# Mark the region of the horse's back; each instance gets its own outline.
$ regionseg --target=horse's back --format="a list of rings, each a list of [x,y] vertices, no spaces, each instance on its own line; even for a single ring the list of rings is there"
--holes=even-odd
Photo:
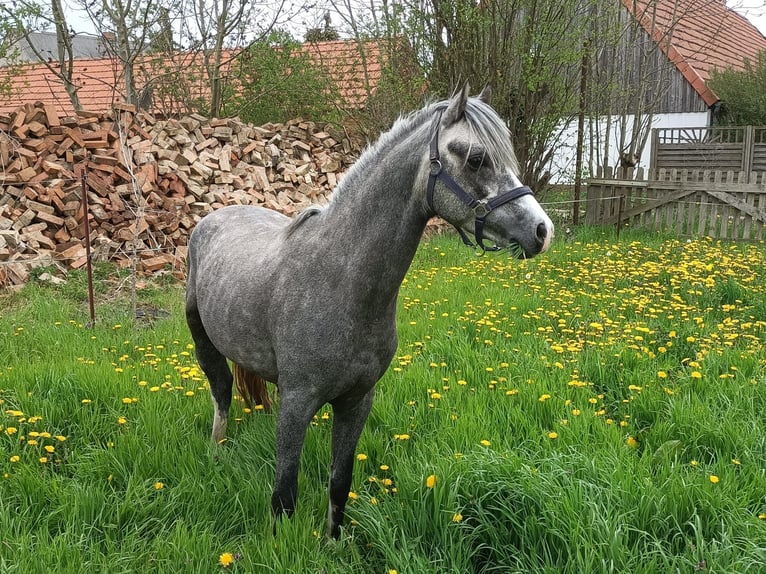
[[[285,215],[262,207],[237,205],[222,208],[204,217],[196,226],[191,235],[189,246],[190,263],[193,265],[199,263],[199,258],[208,255],[218,257],[244,250],[254,245],[271,243],[287,227],[291,220]]]

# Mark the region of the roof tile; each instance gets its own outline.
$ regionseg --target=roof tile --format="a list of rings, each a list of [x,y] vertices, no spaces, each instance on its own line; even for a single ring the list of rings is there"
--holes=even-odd
[[[743,16],[728,8],[722,0],[622,0],[625,6],[637,19],[645,30],[654,40],[709,107],[720,99],[706,84],[714,70],[732,69],[743,70],[745,60],[756,62],[758,53],[766,49],[766,37]]]

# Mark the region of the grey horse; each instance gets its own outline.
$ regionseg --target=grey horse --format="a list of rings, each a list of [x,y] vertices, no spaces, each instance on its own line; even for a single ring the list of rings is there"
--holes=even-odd
[[[437,215],[454,225],[464,237],[470,232],[482,249],[508,248],[516,257],[533,257],[549,248],[554,226],[527,186],[521,184],[508,128],[488,103],[487,89],[478,97],[468,97],[468,86],[447,100],[432,103],[400,120],[360,157],[338,185],[327,208],[309,208],[293,220],[274,211],[253,206],[228,206],[201,219],[190,238],[186,314],[200,366],[208,378],[214,407],[213,440],[220,443],[225,436],[234,378],[227,359],[232,361],[243,382],[236,384],[244,399],[270,407],[264,381],[277,385],[280,399],[277,417],[276,474],[271,504],[275,516],[291,515],[296,507],[300,455],[311,417],[327,402],[334,411],[327,533],[335,539],[339,536],[351,482],[355,448],[371,408],[375,384],[383,376],[397,348],[396,317],[398,291],[415,254],[427,222]]]

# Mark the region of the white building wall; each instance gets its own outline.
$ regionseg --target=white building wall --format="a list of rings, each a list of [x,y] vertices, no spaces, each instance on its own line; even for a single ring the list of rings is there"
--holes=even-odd
[[[577,128],[576,120],[563,128],[558,145],[559,146],[551,161],[550,170],[552,176],[550,181],[554,184],[572,184],[575,179]],[[655,115],[652,124],[652,128],[705,127],[710,125],[710,112],[701,112],[666,114]],[[613,123],[610,139],[609,164],[612,167],[619,165],[619,155],[617,126]],[[591,147],[589,121],[586,117],[583,165],[586,177],[590,176],[589,169],[589,160],[591,156]],[[637,167],[649,168],[652,141],[650,135]],[[606,118],[600,118],[594,122],[593,133],[600,133],[600,141],[604,141],[606,126]],[[592,154],[593,158],[603,158],[603,153],[602,149]]]

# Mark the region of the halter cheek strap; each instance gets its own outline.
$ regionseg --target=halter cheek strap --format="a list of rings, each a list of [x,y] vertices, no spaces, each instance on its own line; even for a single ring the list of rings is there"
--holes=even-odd
[[[480,200],[467,193],[444,169],[440,159],[438,137],[441,118],[441,112],[437,117],[433,136],[430,142],[429,156],[430,167],[427,191],[427,202],[430,209],[436,214],[433,202],[434,188],[438,179],[445,185],[469,208],[475,213],[474,237],[479,248],[483,251],[497,251],[501,248],[495,245],[489,247],[485,246],[483,242],[483,229],[487,216],[495,209],[522,196],[534,194],[528,186],[519,186],[488,200]],[[467,246],[477,247],[460,227],[455,226],[463,241]]]

